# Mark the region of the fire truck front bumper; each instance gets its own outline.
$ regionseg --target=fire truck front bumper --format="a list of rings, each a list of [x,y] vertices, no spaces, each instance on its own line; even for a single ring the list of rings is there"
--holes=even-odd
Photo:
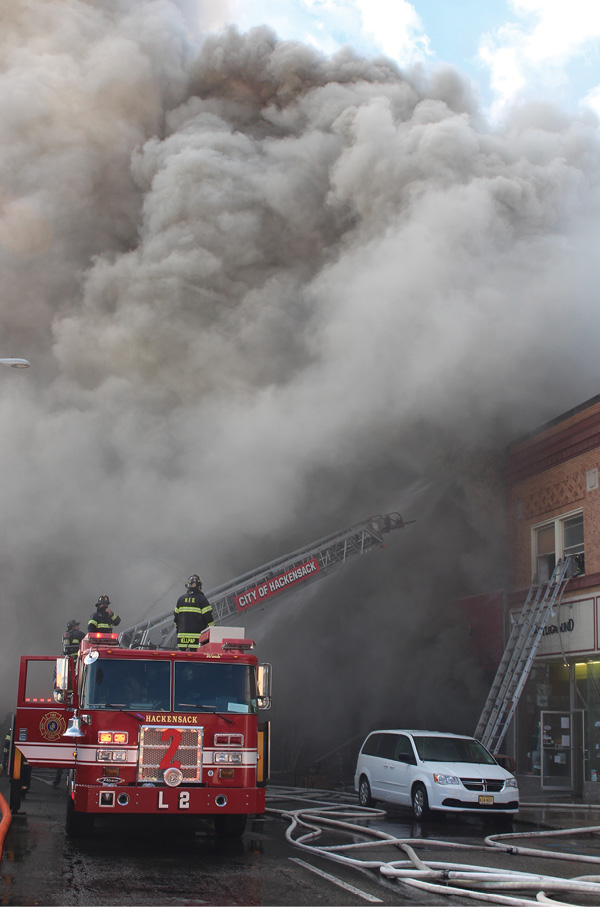
[[[94,786],[78,784],[73,791],[75,811],[96,814],[117,814],[214,815],[221,813],[230,814],[263,814],[265,807],[265,788],[236,789],[230,788],[224,789],[201,787],[161,787],[134,786],[122,787]]]

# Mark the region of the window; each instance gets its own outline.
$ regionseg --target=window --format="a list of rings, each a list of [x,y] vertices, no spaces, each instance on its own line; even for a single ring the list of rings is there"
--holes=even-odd
[[[533,560],[533,577],[540,583],[548,582],[551,578],[557,563],[568,555],[572,556],[572,561],[569,570],[569,575],[573,576],[585,574],[584,536],[583,515],[580,511],[533,528],[532,548]]]
[[[223,664],[196,662],[174,662],[174,711],[183,711],[244,713],[257,714],[257,699],[254,667],[242,664]]]
[[[369,736],[363,746],[361,753],[364,755],[376,755],[378,751],[380,741],[383,734],[376,733]]]
[[[583,528],[583,514],[564,520],[563,525],[564,536],[563,541],[563,552],[565,557],[571,555],[575,564],[576,568],[573,575],[581,574],[585,573],[584,547]]]
[[[556,562],[555,545],[555,525],[553,523],[549,525],[536,530],[536,567],[535,574],[539,582],[547,582],[551,577],[555,567]]]
[[[414,741],[420,758],[424,761],[457,762],[490,765],[495,764],[495,760],[483,746],[476,740],[472,738],[422,736],[414,736]]]
[[[413,764],[415,763],[415,759],[411,743],[408,737],[402,734],[399,739],[396,755],[396,760],[407,762]]]
[[[168,711],[170,704],[170,663],[166,661],[152,661],[143,659],[107,659],[99,658],[85,671],[82,708],[139,709],[157,711]]]
[[[390,759],[395,759],[396,750],[399,738],[397,734],[384,734],[381,741],[377,755],[380,757]]]

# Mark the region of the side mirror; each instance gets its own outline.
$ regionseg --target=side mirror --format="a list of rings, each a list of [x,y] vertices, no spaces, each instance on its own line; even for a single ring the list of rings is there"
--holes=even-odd
[[[56,673],[54,685],[56,691],[65,691],[69,690],[69,657],[62,657],[57,659],[56,666]]]
[[[267,709],[271,707],[271,678],[272,666],[269,664],[263,664],[258,666],[257,673],[257,690],[258,704],[260,709]]]
[[[68,705],[72,702],[73,694],[70,688],[69,661],[71,660],[67,657],[62,657],[57,659],[55,674],[53,697],[55,702],[59,704]]]

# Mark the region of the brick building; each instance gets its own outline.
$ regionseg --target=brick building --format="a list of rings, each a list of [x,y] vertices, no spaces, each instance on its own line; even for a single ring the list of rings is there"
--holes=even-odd
[[[548,580],[558,560],[570,553],[573,571],[561,599],[544,630],[533,666],[517,707],[512,736],[520,786],[527,792],[563,791],[583,795],[585,799],[600,801],[600,394],[515,442],[507,452],[508,525],[510,590],[507,596],[508,614],[522,606],[533,579]]]

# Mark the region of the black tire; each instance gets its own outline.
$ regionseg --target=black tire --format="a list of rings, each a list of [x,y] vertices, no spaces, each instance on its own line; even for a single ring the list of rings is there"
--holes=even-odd
[[[22,784],[21,779],[16,779],[12,778],[10,782],[10,794],[9,805],[12,813],[17,813],[20,809],[22,798]]]
[[[85,837],[90,835],[93,831],[94,819],[94,815],[75,811],[73,798],[69,795],[67,799],[67,804],[65,826],[66,833],[70,837]]]
[[[358,797],[360,806],[365,808],[374,806],[375,802],[372,797],[369,783],[366,776],[362,775],[359,781]]]
[[[245,831],[247,820],[246,814],[217,814],[214,818],[216,835],[220,837],[233,838],[241,837]]]
[[[411,797],[412,801],[412,808],[414,817],[419,821],[428,817],[430,812],[429,807],[427,793],[425,787],[419,783],[414,786]]]

